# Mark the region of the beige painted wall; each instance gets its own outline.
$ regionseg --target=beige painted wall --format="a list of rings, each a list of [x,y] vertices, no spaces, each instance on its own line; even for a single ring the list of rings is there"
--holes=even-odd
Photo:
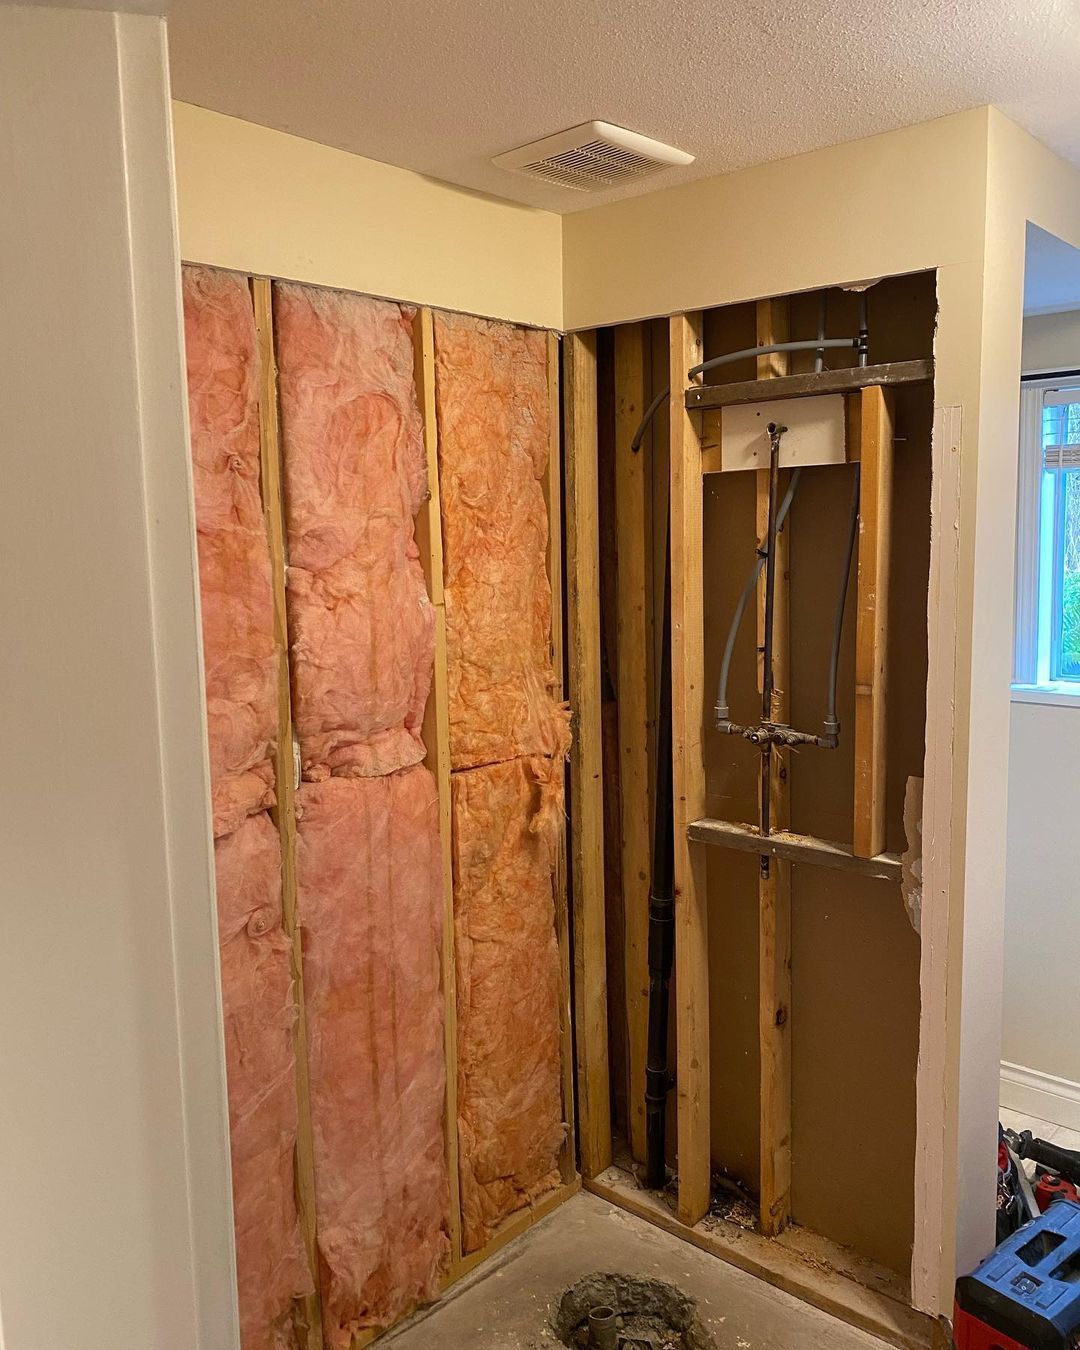
[[[1009,749],[1009,795],[1005,913],[1006,931],[1002,1060],[1080,1085],[1080,1043],[1075,1034],[1075,975],[1073,953],[1080,948],[1080,906],[1076,902],[1075,850],[1070,844],[1080,806],[1080,785],[1074,768],[1080,755],[1080,707],[1014,701],[1011,707]],[[1080,368],[1080,309],[1024,319],[1022,355],[1024,371],[1033,372]]]
[[[928,268],[968,264],[981,261],[987,109],[978,110],[727,175],[682,185],[564,216],[564,315],[568,330]]]
[[[553,328],[562,327],[561,220],[557,215],[494,199],[411,172],[183,103],[175,103],[173,112],[181,251],[183,259]]]
[[[235,1350],[239,1347],[205,731],[163,22],[150,16],[0,5],[0,78],[9,133],[0,139],[2,314],[0,318],[0,413],[3,670],[6,718],[0,804],[4,825],[2,882],[4,973],[0,986],[0,1308],[8,1349],[150,1347],[156,1350]]]
[[[1080,798],[1076,767],[1080,760],[1080,708],[1014,701],[1011,709],[1004,1005],[1002,1060],[1080,1085],[1080,1040],[1077,1036],[1076,952],[1080,950],[1080,886],[1077,878],[1075,837]]]
[[[1007,807],[1001,785],[1008,782],[1013,612],[1000,598],[1013,595],[1014,549],[1002,547],[1002,540],[1014,538],[1025,237],[1029,221],[1075,246],[1080,245],[1080,175],[998,112],[989,117],[986,270],[982,343],[981,418],[976,502],[977,522],[973,597],[973,642],[978,658],[972,680],[970,788],[967,799],[967,897],[963,917],[963,978],[959,1099],[963,1142],[973,1142],[980,1128],[989,1144],[997,1111],[997,1073],[1000,1056],[1005,923]],[[986,1183],[974,1147],[960,1149],[959,1200],[969,1210]]]
[[[1024,371],[1030,373],[1080,368],[1080,308],[1058,313],[1031,316],[1023,321],[1022,360]]]

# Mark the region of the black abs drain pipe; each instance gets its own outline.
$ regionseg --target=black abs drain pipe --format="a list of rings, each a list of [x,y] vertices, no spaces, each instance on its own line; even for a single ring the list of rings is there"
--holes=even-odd
[[[655,754],[654,812],[648,943],[649,984],[648,1029],[646,1068],[646,1163],[645,1184],[648,1189],[662,1189],[666,1184],[665,1134],[667,1094],[675,1083],[668,1066],[669,989],[674,957],[674,902],[673,891],[674,849],[671,686],[670,520],[665,553],[664,593]]]

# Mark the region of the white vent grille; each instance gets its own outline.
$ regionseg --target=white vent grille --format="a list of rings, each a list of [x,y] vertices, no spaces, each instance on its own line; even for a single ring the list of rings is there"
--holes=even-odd
[[[634,132],[602,122],[593,121],[493,157],[493,164],[527,174],[555,184],[583,191],[596,191],[668,168],[693,163],[692,155]]]

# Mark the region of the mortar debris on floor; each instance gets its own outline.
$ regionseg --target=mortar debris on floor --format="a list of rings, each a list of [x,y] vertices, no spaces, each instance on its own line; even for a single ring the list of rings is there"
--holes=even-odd
[[[617,1309],[620,1288],[666,1286],[673,1292],[665,1308],[688,1306],[696,1319],[694,1339],[686,1340],[686,1329],[649,1325],[645,1318],[653,1308],[636,1304],[618,1331],[617,1350],[882,1350],[884,1343],[590,1194],[584,1192],[559,1207],[446,1294],[444,1298],[383,1338],[389,1350],[544,1350],[577,1349],[582,1342],[567,1341],[602,1295]],[[586,1297],[575,1306],[564,1301],[584,1282]],[[560,1307],[568,1308],[568,1321],[560,1322]],[[600,1288],[596,1280],[612,1282]]]

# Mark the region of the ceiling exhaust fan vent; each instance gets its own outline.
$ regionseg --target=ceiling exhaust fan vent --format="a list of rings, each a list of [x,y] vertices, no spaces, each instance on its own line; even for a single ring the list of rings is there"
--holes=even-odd
[[[501,167],[528,174],[554,184],[582,191],[597,191],[669,168],[693,163],[692,155],[640,134],[601,121],[592,121],[495,156],[491,162]]]

